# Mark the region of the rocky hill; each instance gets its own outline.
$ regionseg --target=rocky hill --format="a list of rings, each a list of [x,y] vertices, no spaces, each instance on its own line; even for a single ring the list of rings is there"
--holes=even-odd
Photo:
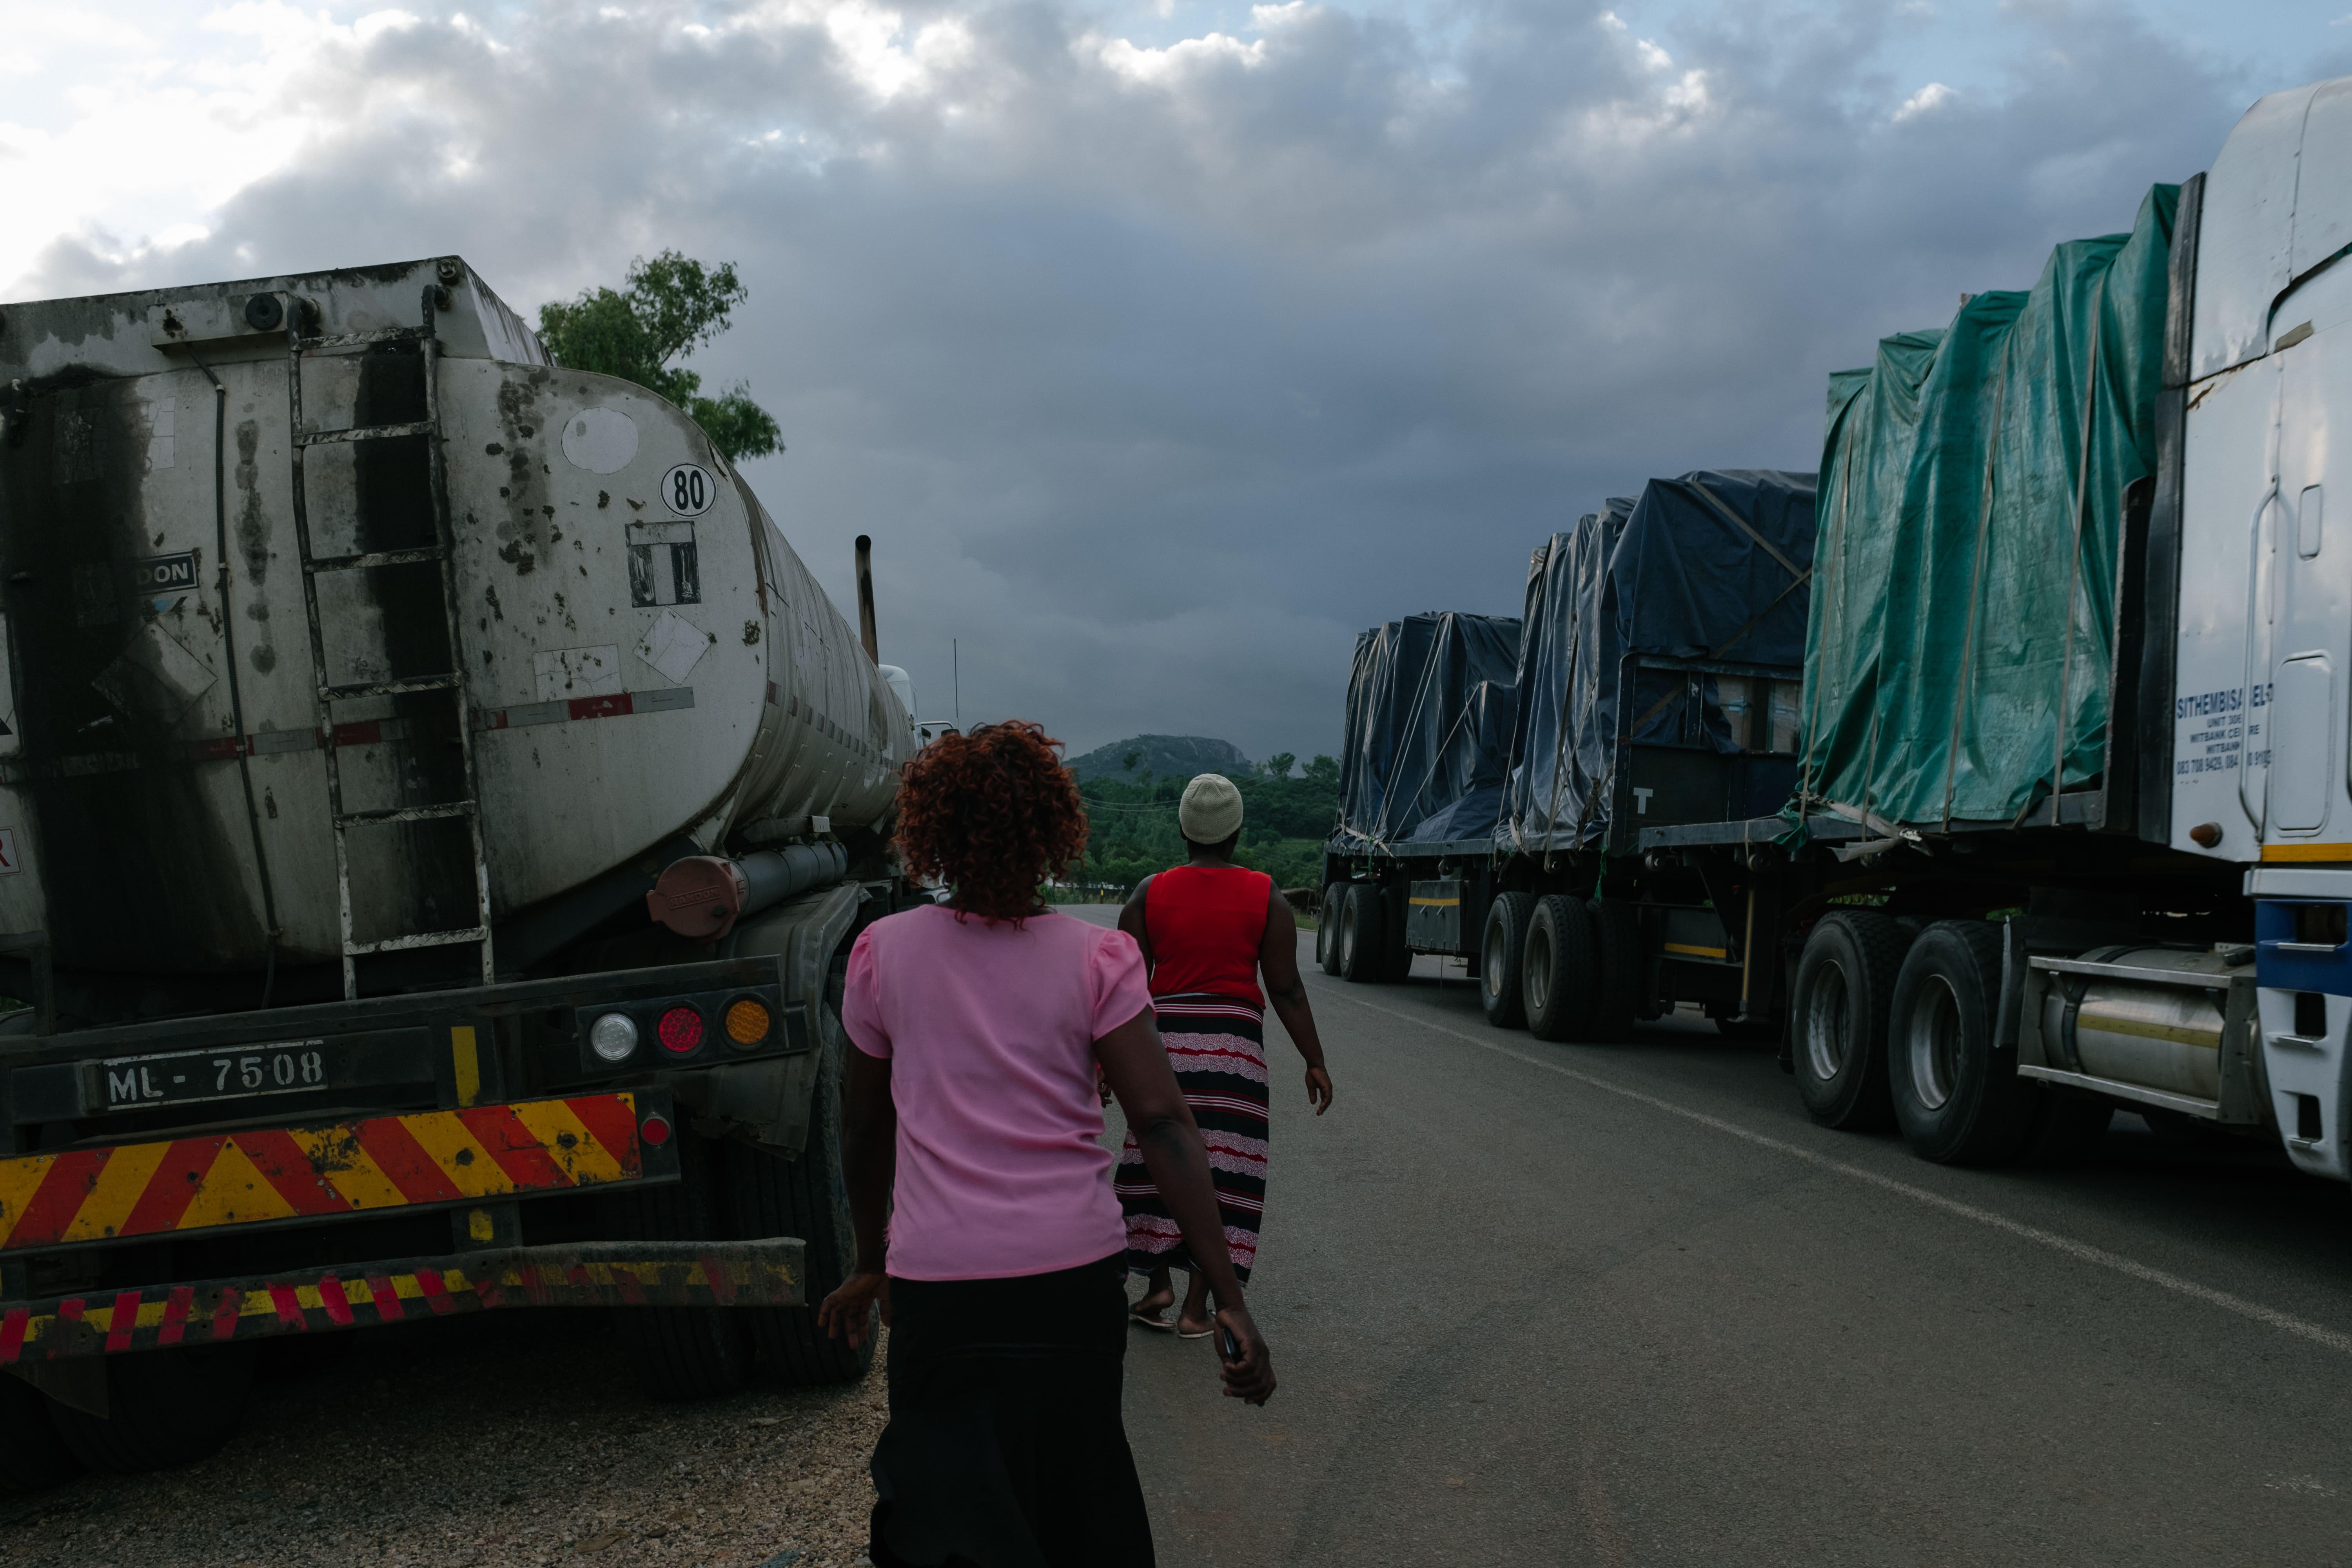
[[[1198,736],[1140,735],[1071,758],[1067,765],[1080,781],[1095,778],[1139,778],[1148,773],[1156,777],[1189,778],[1200,773],[1217,773],[1236,778],[1255,772],[1255,766],[1232,742]],[[1137,759],[1131,771],[1126,764],[1131,755]]]

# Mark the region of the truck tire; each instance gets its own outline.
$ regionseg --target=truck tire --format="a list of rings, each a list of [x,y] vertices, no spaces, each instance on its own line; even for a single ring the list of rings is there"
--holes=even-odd
[[[50,1412],[50,1403],[29,1384],[16,1376],[0,1375],[0,1495],[22,1495],[60,1484],[83,1472],[82,1463],[63,1445]]]
[[[618,1332],[642,1389],[654,1398],[670,1401],[706,1399],[738,1391],[749,1384],[756,1358],[748,1310],[730,1307],[635,1307],[614,1309]],[[702,1137],[682,1120],[675,1131],[681,1172],[679,1181],[612,1195],[614,1235],[663,1241],[727,1239],[730,1231],[721,1199],[729,1152],[720,1140]]]
[[[1519,1028],[1527,1024],[1523,989],[1523,960],[1534,897],[1521,890],[1498,894],[1490,903],[1482,935],[1479,981],[1482,1007],[1488,1022],[1498,1028]]]
[[[1530,1032],[1550,1042],[1591,1039],[1595,1001],[1597,954],[1591,921],[1583,900],[1554,893],[1535,901],[1522,959],[1524,1009]]]
[[[1597,961],[1591,1026],[1594,1039],[1611,1043],[1630,1038],[1640,1005],[1643,978],[1646,967],[1642,948],[1639,918],[1635,908],[1627,901],[1595,898],[1586,904],[1593,932]]]
[[[1810,1115],[1822,1125],[1843,1130],[1873,1131],[1891,1126],[1893,1116],[1887,1088],[1886,1047],[1889,1008],[1909,938],[1900,926],[1873,910],[1839,910],[1822,919],[1810,933],[1800,959],[1791,995],[1792,1059],[1801,1096]]]
[[[47,1409],[58,1436],[71,1457],[95,1471],[127,1474],[173,1468],[208,1457],[222,1448],[239,1429],[255,1371],[255,1344],[159,1350],[103,1357],[109,1415],[101,1417],[50,1399]]]
[[[1385,978],[1387,953],[1384,903],[1377,883],[1350,883],[1341,915],[1339,969],[1341,977],[1352,983],[1373,983]]]
[[[1339,933],[1341,910],[1350,884],[1344,882],[1333,882],[1325,889],[1318,914],[1317,957],[1323,973],[1336,978],[1339,973]]]
[[[841,1153],[842,1080],[849,1046],[838,1019],[845,973],[845,960],[836,960],[828,977],[826,1001],[819,1015],[824,1058],[814,1092],[807,1142],[798,1160],[789,1160],[747,1144],[730,1144],[730,1174],[742,1173],[731,1184],[733,1229],[743,1239],[781,1235],[801,1237],[806,1244],[803,1279],[806,1306],[748,1310],[761,1361],[785,1382],[803,1386],[852,1382],[863,1376],[872,1363],[879,1312],[870,1318],[857,1348],[824,1333],[816,1321],[816,1306],[845,1280],[855,1259],[855,1239]]]
[[[1907,1144],[1920,1156],[1938,1163],[1984,1164],[2015,1158],[2032,1128],[2032,1085],[2017,1077],[2014,1047],[1996,1048],[2001,961],[2000,937],[1995,926],[1977,921],[1945,921],[1927,927],[1906,954],[1895,984],[1889,1021],[1887,1079],[1896,1120]]]

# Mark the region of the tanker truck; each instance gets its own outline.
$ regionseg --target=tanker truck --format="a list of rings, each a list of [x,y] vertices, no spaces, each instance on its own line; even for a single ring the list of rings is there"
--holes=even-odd
[[[0,306],[0,992],[24,1002],[0,1026],[0,1489],[180,1461],[215,1449],[235,1429],[257,1355],[276,1341],[503,1310],[608,1307],[649,1390],[679,1398],[734,1389],[763,1367],[803,1382],[858,1376],[868,1354],[817,1332],[813,1310],[851,1256],[835,1130],[843,1043],[835,1015],[847,943],[863,925],[912,900],[886,847],[898,769],[914,745],[909,684],[877,661],[868,588],[853,631],[737,471],[682,412],[638,385],[561,367],[461,258]]]

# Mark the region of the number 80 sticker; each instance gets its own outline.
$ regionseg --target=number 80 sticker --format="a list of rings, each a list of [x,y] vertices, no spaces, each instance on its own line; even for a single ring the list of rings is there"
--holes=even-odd
[[[660,486],[661,499],[674,513],[682,517],[697,517],[709,510],[717,500],[718,488],[711,473],[700,466],[689,463],[674,466],[663,476]]]

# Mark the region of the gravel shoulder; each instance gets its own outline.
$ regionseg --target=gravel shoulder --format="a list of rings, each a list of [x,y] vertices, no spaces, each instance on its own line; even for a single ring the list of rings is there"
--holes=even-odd
[[[418,1568],[635,1562],[850,1568],[862,1563],[874,1495],[866,1463],[887,1418],[887,1331],[867,1376],[856,1385],[812,1390],[763,1385],[720,1402],[670,1405],[643,1395],[602,1311],[517,1312],[270,1343],[239,1437],[220,1454],[183,1469],[127,1478],[92,1476],[32,1497],[0,1497],[0,1565],[146,1568],[403,1564]],[[1106,1144],[1116,1150],[1125,1131],[1115,1108],[1107,1118]],[[1069,911],[1108,925],[1118,912],[1109,907]]]
[[[861,1384],[814,1390],[762,1386],[719,1402],[667,1405],[642,1394],[601,1313],[550,1311],[358,1333],[300,1346],[311,1367],[266,1366],[238,1439],[218,1456],[181,1470],[129,1478],[91,1477],[31,1498],[0,1500],[0,1564],[106,1565],[485,1565],[652,1562],[845,1568],[862,1562],[873,1492],[866,1464],[887,1415],[882,1353]]]

